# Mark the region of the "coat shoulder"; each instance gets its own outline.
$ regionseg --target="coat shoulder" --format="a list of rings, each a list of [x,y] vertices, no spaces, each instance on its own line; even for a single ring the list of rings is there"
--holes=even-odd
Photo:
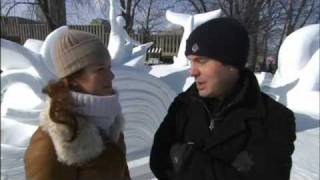
[[[293,117],[294,115],[293,111],[288,108],[284,105],[276,101],[272,98],[266,94],[264,93],[262,93],[262,99],[263,97],[267,110],[268,108],[269,114],[270,112],[274,115],[281,115],[282,117],[285,116],[289,117],[289,116]]]
[[[265,122],[268,128],[267,127],[269,136],[271,137],[276,141],[288,142],[292,142],[296,139],[295,130],[296,132],[295,116],[293,112],[288,108],[266,95],[264,95],[265,100],[265,104],[267,111],[267,115],[266,122]]]
[[[46,132],[41,129],[41,128],[42,127],[38,128],[31,138],[30,143],[25,155],[25,160],[31,159],[35,157],[43,156],[48,158],[53,157],[55,156],[54,147],[50,137]]]
[[[70,167],[65,166],[57,161],[57,157],[54,148],[53,144],[48,134],[40,128],[38,128],[32,137],[29,146],[26,151],[24,158],[25,166],[26,179],[31,180],[52,180],[56,178],[66,177],[67,180],[74,176],[74,172],[70,170]],[[63,176],[59,176],[58,172],[65,172]]]

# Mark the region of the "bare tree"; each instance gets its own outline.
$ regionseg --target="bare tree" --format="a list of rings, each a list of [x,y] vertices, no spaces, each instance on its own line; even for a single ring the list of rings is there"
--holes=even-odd
[[[218,2],[217,4],[216,0],[176,0],[175,3],[175,4],[180,6],[183,3],[185,3],[190,10],[190,7],[192,7],[194,11],[194,12],[199,13],[207,12],[211,10],[216,9],[218,6]]]
[[[164,1],[156,0],[144,0],[137,6],[139,13],[137,16],[136,21],[139,31],[144,34],[146,38],[145,41],[148,41],[148,38],[152,31],[158,26],[162,23],[162,17],[164,17],[165,10],[167,9],[167,6],[163,6]]]
[[[120,0],[121,6],[122,6],[124,10],[122,11],[122,15],[125,19],[126,20],[126,24],[125,28],[129,34],[133,32],[134,18],[135,20],[136,11],[137,7],[141,1],[142,0]]]
[[[65,0],[36,0],[32,2],[30,1],[18,1],[13,3],[8,9],[6,13],[6,16],[8,16],[11,10],[17,6],[25,4],[23,5],[39,6],[48,24],[51,31],[61,26],[66,24],[66,15]]]
[[[141,1],[142,0],[120,0],[117,2],[120,2],[122,9],[121,14],[124,18],[126,22],[125,30],[129,33],[133,32],[133,28],[135,20],[136,11],[137,7]],[[104,17],[107,17],[108,12],[110,4],[109,5],[109,0],[99,0],[95,1],[79,0],[74,0],[74,2],[76,2],[81,5],[92,6],[99,6],[102,13],[102,14],[107,15]]]
[[[198,13],[205,12],[207,12],[208,11],[207,2],[203,0],[187,0],[195,9]]]
[[[10,6],[11,2],[8,0],[2,0],[1,3],[1,15],[3,12],[3,10]]]
[[[315,9],[316,4],[318,1],[318,9],[319,7],[319,1],[317,0],[302,0],[298,1],[288,0],[287,1],[277,0],[284,12],[284,18],[283,29],[282,31],[278,49],[279,49],[281,44],[285,37],[292,33],[294,30],[303,27],[306,23]]]
[[[65,0],[38,0],[41,9],[44,15],[51,30],[53,30],[61,26],[66,24],[66,13]]]
[[[281,13],[280,8],[274,0],[267,0],[266,5],[260,14],[260,18],[259,33],[257,41],[258,46],[257,50],[257,54],[260,54],[264,61],[263,62],[267,59],[267,56],[270,56],[270,49],[275,49],[271,47],[273,43],[274,46],[275,38],[275,31],[279,25],[279,21],[276,20],[281,17]],[[273,56],[276,54],[272,54]]]
[[[268,0],[245,0],[247,1],[239,0],[218,0],[220,7],[224,13],[225,15],[236,18],[237,19],[247,28],[249,35],[250,42],[250,46],[247,66],[249,69],[254,70],[256,65],[256,61],[258,53],[258,43],[257,45],[259,34],[259,28],[261,24],[261,12],[263,12],[263,10],[268,4]]]
[[[1,10],[5,9],[8,5],[7,13],[6,11],[5,17],[6,16],[8,16],[12,9],[13,10],[16,6],[21,5],[30,5],[34,6],[35,5],[39,5],[39,3],[35,2],[14,2],[6,1],[6,4],[5,5],[1,5]]]

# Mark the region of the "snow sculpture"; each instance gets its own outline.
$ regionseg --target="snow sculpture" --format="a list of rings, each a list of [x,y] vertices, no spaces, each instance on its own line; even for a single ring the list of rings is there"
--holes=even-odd
[[[319,53],[319,32],[320,24],[315,24],[313,25],[309,25],[296,31],[288,36],[282,44],[279,51],[278,60],[278,65],[279,67],[275,74],[275,77],[273,83],[274,85],[283,84],[286,82],[288,83],[303,77],[300,76],[306,76],[305,72],[310,75],[308,75],[309,80],[305,80],[304,85],[302,86],[304,90],[319,90],[319,67],[319,56],[316,56],[316,53]],[[301,86],[301,78],[299,84],[298,86]],[[308,86],[305,86],[307,82]],[[305,70],[307,67],[308,71]]]
[[[319,101],[314,101],[314,99],[319,99],[319,78],[320,74],[319,69],[319,57],[320,45],[319,34],[318,36],[320,25],[318,24],[306,26],[294,32],[287,37],[281,45],[278,57],[278,61],[279,63],[278,68],[270,84],[265,86],[266,92],[278,98],[279,102],[287,106],[297,112],[312,113],[315,117],[319,117]],[[305,105],[309,102],[313,102],[313,109]]]
[[[141,44],[130,37],[127,33],[124,28],[125,24],[125,19],[121,16],[116,16],[116,11],[121,9],[120,5],[112,0],[109,0],[110,6],[109,12],[109,16],[111,27],[109,39],[108,49],[113,62],[113,64],[123,64],[127,62],[134,59],[131,63],[127,64],[128,66],[139,67],[144,66],[145,55],[147,51],[152,45],[154,43],[150,42],[145,44]]]
[[[178,67],[182,66],[186,66],[188,65],[188,61],[184,54],[186,46],[186,41],[191,32],[197,27],[201,24],[202,24],[211,19],[218,18],[221,14],[221,9],[209,12],[193,15],[180,13],[176,13],[169,10],[166,11],[166,16],[167,20],[174,24],[178,25],[183,26],[184,30],[184,31],[179,48],[178,54],[177,57],[174,57],[174,65],[178,66]]]
[[[264,91],[289,108],[295,113],[296,123],[297,139],[295,143],[295,151],[293,155],[293,165],[291,173],[291,179],[295,180],[304,179],[319,179],[319,134],[320,108],[319,104],[320,94],[319,82],[320,68],[319,70],[320,44],[319,34],[320,24],[315,24],[306,26],[290,34],[281,45],[278,57],[278,69],[271,80],[265,80],[265,82],[271,82],[262,85],[262,90]]]
[[[38,40],[27,40],[23,47],[17,44],[7,40],[1,39],[1,69],[4,71],[1,75],[1,92],[5,91],[11,85],[19,82],[23,83],[27,85],[34,90],[38,96],[43,100],[45,99],[41,91],[42,88],[49,80],[57,78],[56,71],[52,62],[52,58],[54,58],[54,53],[53,51],[54,47],[53,41],[59,37],[67,29],[66,25],[56,30],[56,32],[49,35],[43,43]]]

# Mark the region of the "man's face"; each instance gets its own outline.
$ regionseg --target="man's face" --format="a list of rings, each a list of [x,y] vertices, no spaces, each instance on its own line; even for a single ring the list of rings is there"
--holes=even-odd
[[[228,65],[224,65],[224,64],[216,60],[205,57],[198,56],[194,55],[189,55],[188,58],[191,62],[190,75],[195,78],[196,85],[199,92],[199,96],[204,97],[213,97],[222,98],[229,94],[239,77],[239,71],[238,69]]]

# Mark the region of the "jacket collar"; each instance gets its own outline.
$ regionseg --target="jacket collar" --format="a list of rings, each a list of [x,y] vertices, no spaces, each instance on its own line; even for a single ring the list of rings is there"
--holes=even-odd
[[[259,125],[254,128],[259,128],[261,131],[258,130],[254,132],[259,132],[263,133],[256,136],[260,136],[264,133],[262,126],[262,120],[265,116],[265,109],[263,103],[259,86],[257,80],[255,76],[251,71],[247,70],[243,70],[241,73],[241,80],[242,82],[232,97],[227,103],[228,108],[221,110],[225,112],[223,113],[224,121],[221,129],[215,132],[214,138],[210,137],[207,140],[205,149],[208,149],[226,140],[243,131],[247,130],[247,126],[251,124],[244,121],[247,120],[252,121],[260,121],[254,123]],[[198,95],[198,91],[195,84],[194,84],[182,95],[188,99],[197,99],[203,101],[203,98]],[[232,109],[232,113],[226,113],[231,111]]]
[[[103,139],[99,130],[93,122],[86,119],[80,116],[76,118],[78,125],[77,135],[75,139],[71,142],[67,141],[71,136],[71,132],[69,128],[62,124],[59,124],[52,121],[49,115],[50,103],[50,98],[46,109],[42,112],[40,120],[40,126],[44,131],[48,133],[52,141],[59,161],[68,165],[79,164],[83,163],[95,158],[102,153],[105,148],[105,139]],[[111,135],[118,139],[120,133],[123,129],[124,120],[122,115],[115,120],[115,124],[111,130]]]
[[[254,73],[247,69],[245,69],[241,71],[241,76],[240,81],[241,81],[235,91],[231,94],[231,98],[227,97],[226,100],[226,105],[230,109],[237,107],[246,109],[246,111],[250,112],[250,116],[257,116],[261,117],[261,116],[265,115],[264,108],[261,107],[261,93],[259,85]],[[184,93],[183,93],[182,97],[200,100],[201,101],[203,101],[208,98],[199,97],[198,90],[195,83],[191,85],[191,87]]]

